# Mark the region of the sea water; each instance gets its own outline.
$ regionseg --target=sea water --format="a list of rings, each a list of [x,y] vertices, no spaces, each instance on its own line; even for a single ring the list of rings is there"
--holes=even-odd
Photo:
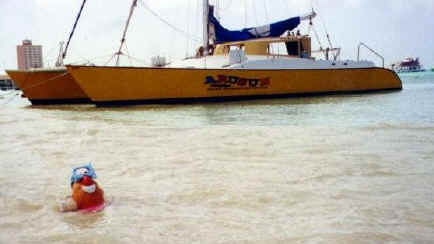
[[[24,97],[0,97],[0,243],[434,243],[434,73],[426,72],[401,76],[405,88],[399,92],[250,101],[244,102],[171,106],[167,105],[152,105],[123,108],[96,108],[90,105],[32,107]],[[111,204],[103,212],[89,214],[57,212],[57,206],[70,192],[69,179],[72,168],[92,161],[98,180]]]

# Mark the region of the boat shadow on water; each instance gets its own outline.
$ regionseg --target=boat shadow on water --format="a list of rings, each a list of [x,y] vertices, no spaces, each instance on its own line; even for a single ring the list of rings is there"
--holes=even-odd
[[[386,91],[381,91],[345,94],[335,93],[319,94],[286,96],[279,98],[257,98],[245,99],[217,100],[201,101],[191,100],[180,103],[178,102],[164,101],[154,104],[131,104],[134,106],[112,106],[100,107],[93,104],[88,104],[50,105],[28,105],[24,108],[32,110],[61,111],[70,112],[122,112],[145,111],[158,111],[183,110],[190,110],[198,107],[214,109],[228,109],[232,107],[250,107],[273,106],[309,105],[318,104],[340,104],[344,102],[350,102],[368,100],[372,99],[374,97],[382,96],[386,94],[397,94],[403,91],[401,90],[384,90]]]

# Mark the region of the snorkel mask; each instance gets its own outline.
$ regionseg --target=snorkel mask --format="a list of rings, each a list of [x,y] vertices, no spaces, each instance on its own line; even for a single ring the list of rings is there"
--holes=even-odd
[[[72,171],[71,182],[71,188],[74,183],[81,181],[81,180],[84,176],[88,176],[92,179],[96,179],[97,177],[95,171],[92,166],[90,162],[88,165],[86,165],[74,168]]]

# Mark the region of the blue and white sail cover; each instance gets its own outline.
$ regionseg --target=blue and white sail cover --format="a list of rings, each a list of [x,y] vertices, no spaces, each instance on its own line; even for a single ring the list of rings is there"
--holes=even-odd
[[[209,22],[214,28],[215,41],[217,44],[220,43],[242,41],[253,39],[269,37],[278,37],[285,33],[286,31],[290,31],[296,28],[300,23],[300,17],[295,17],[267,25],[262,26],[258,27],[247,28],[240,30],[232,31],[227,29],[223,27],[220,23],[215,17],[212,10],[210,11],[209,18]]]

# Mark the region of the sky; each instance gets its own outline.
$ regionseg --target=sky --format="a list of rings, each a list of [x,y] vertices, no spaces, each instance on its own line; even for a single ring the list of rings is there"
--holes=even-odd
[[[314,20],[314,27],[319,35],[321,44],[326,47],[326,32],[330,35],[333,46],[342,48],[342,59],[356,59],[358,42],[363,42],[384,56],[387,66],[406,57],[418,57],[426,68],[434,67],[434,0],[219,0],[210,0],[219,6],[219,16],[223,25],[229,29],[238,29],[266,24],[310,12],[313,6],[318,15]],[[132,58],[122,57],[122,65],[148,65],[152,56],[165,56],[170,61],[181,59],[194,54],[202,39],[201,4],[202,0],[140,0],[134,14],[127,35],[125,52]],[[83,0],[0,0],[0,74],[4,69],[17,69],[16,47],[25,39],[31,39],[35,45],[43,45],[44,67],[53,66],[57,58],[60,41],[66,42],[81,4]],[[88,0],[70,45],[65,63],[81,64],[92,63],[100,65],[113,64],[112,55],[117,51],[131,4],[131,0]],[[361,57],[382,64],[378,59],[363,49]],[[319,44],[311,30],[313,49],[319,48]],[[299,28],[303,34],[308,32],[308,25],[304,23]],[[145,4],[160,16],[155,16],[146,8]],[[172,26],[162,23],[162,18]]]

